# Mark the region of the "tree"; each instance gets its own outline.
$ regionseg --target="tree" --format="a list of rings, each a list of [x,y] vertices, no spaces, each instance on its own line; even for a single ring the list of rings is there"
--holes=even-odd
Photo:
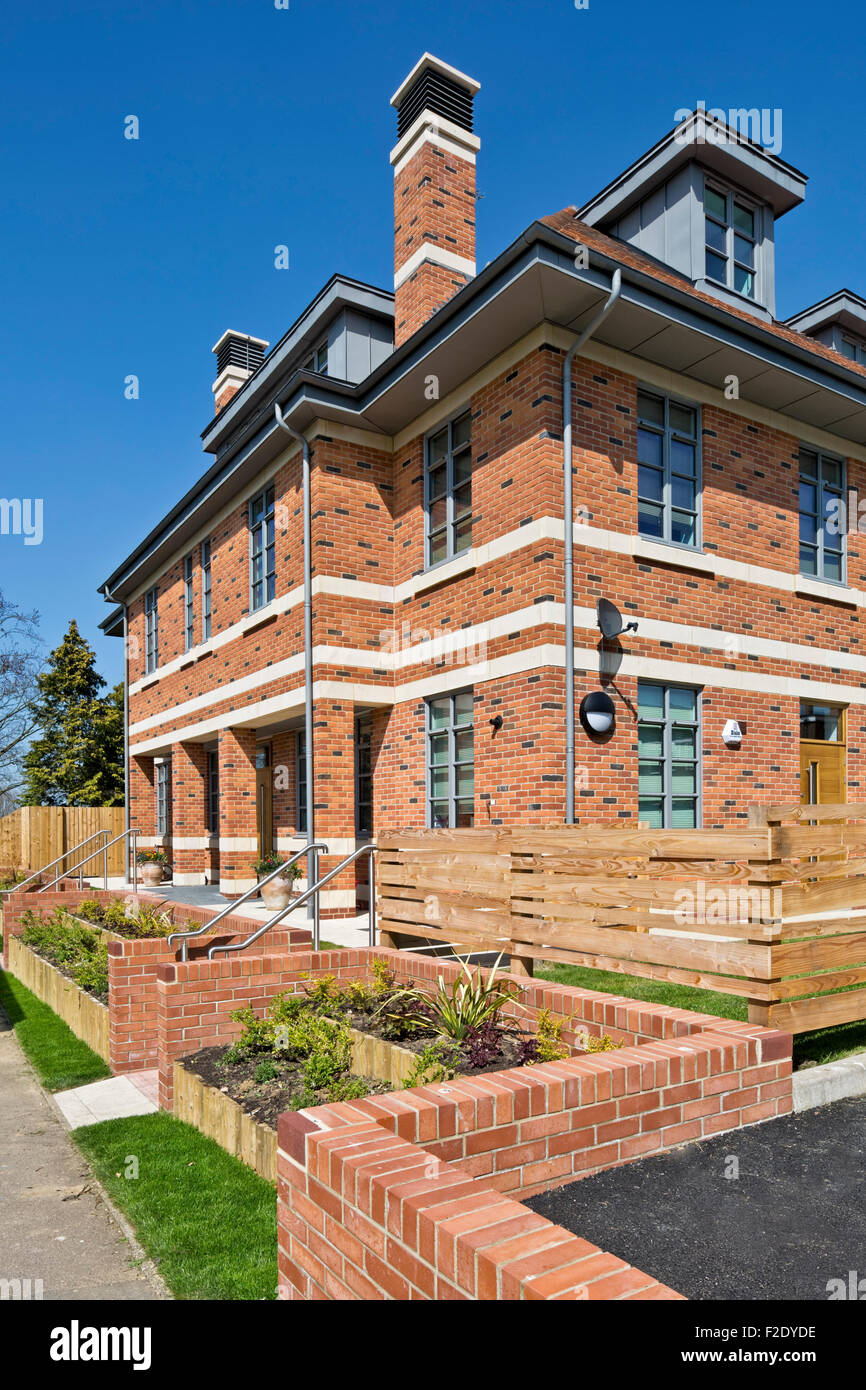
[[[30,704],[33,683],[41,664],[37,628],[38,616],[37,612],[26,613],[6,598],[0,590],[0,815],[8,814],[17,806],[23,781],[21,763],[24,747],[34,731],[35,723]]]
[[[61,644],[51,653],[44,671],[36,678],[38,696],[30,702],[30,710],[38,732],[23,759],[25,787],[21,805],[74,805],[107,806],[123,804],[123,690],[120,684],[103,696],[100,692],[106,683],[95,668],[95,653],[72,620]]]

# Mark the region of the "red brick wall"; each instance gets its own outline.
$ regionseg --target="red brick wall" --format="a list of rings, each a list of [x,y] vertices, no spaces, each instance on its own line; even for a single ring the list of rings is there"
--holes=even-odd
[[[394,186],[395,275],[414,254],[427,243],[475,262],[476,175],[474,163],[426,141],[395,175]],[[395,346],[400,346],[469,280],[469,276],[426,261],[395,290]]]

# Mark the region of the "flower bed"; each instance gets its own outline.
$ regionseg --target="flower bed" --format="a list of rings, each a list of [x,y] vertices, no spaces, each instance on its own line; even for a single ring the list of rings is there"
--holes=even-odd
[[[299,994],[278,994],[262,1017],[248,1007],[233,1011],[231,1017],[243,1030],[232,1045],[206,1047],[185,1058],[182,1065],[241,1105],[250,1116],[274,1128],[281,1112],[386,1093],[398,1083],[402,1089],[461,1076],[474,1076],[621,1046],[608,1037],[582,1036],[576,1046],[561,1040],[569,1019],[555,1018],[547,1008],[536,1013],[534,1033],[521,1026],[519,1016],[505,1017],[506,1005],[521,1011],[520,987],[492,970],[474,972],[462,961],[460,973],[449,982],[440,974],[434,992],[398,984],[386,960],[373,957],[368,979],[353,979],[342,985],[329,973],[308,982]]]
[[[77,984],[73,978],[26,945],[20,935],[10,935],[4,942],[7,969],[32,993],[49,1007],[68,1025],[72,1032],[106,1061],[110,1063],[110,1020],[108,1007],[96,994],[88,992]]]

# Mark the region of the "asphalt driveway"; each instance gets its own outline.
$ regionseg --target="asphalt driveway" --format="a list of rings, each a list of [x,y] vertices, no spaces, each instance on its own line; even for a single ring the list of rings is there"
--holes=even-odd
[[[847,1290],[863,1280],[859,1298],[866,1299],[866,1099],[860,1097],[757,1125],[592,1176],[527,1201],[530,1208],[632,1264],[693,1300],[826,1300],[841,1287],[828,1281],[841,1280]]]

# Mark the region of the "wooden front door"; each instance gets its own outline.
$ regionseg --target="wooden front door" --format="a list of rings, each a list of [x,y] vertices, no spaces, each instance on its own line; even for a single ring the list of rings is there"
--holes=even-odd
[[[801,709],[800,763],[801,767],[801,803],[806,804],[844,804],[847,799],[845,723],[845,711],[834,707],[812,704],[802,704]]]
[[[270,744],[258,746],[256,753],[257,835],[259,858],[265,858],[273,852],[273,787]]]

